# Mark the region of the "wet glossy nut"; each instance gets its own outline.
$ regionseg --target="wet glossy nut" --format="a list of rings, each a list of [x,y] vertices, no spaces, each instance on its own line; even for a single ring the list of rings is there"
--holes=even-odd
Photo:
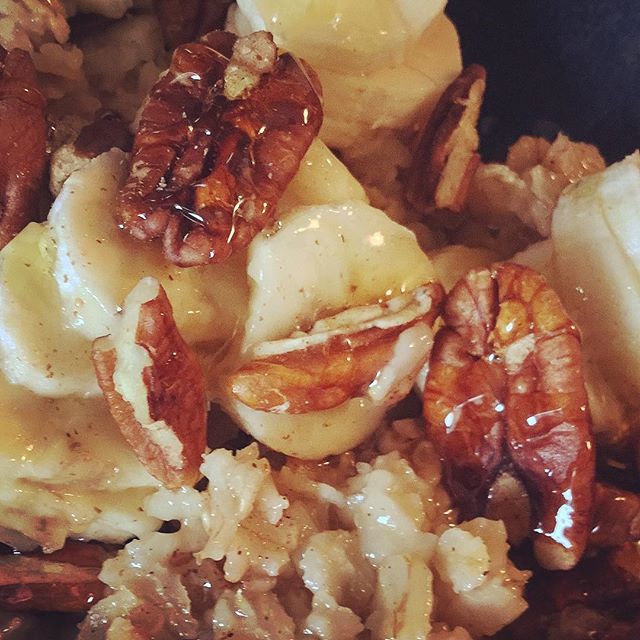
[[[159,283],[151,278],[145,278],[136,285],[125,302],[121,325],[112,335],[95,340],[92,356],[97,378],[111,412],[121,431],[145,467],[167,487],[176,487],[194,484],[199,477],[199,469],[206,444],[206,401],[204,377],[195,357],[177,330],[168,298]]]
[[[432,325],[439,312],[443,291],[439,284],[432,283],[384,303],[351,309],[316,323],[310,332],[286,339],[262,344],[257,349],[258,358],[248,363],[229,377],[228,386],[231,393],[243,403],[255,409],[277,413],[298,414],[329,409],[363,393],[393,356],[395,345],[403,332],[420,322]],[[413,378],[406,390],[397,390],[393,400],[398,400],[409,392]]]
[[[589,541],[593,546],[618,546],[628,542],[634,542],[640,540],[640,495],[619,489],[615,487],[597,483],[595,488],[593,529]]]
[[[46,164],[46,149],[48,130],[45,114],[46,101],[37,86],[35,69],[28,52],[17,49],[7,51],[0,46],[0,248],[8,243],[20,230],[37,217],[39,200],[42,190]]]
[[[407,181],[406,194],[407,200],[419,210],[426,214],[443,209],[454,212],[460,212],[464,205],[472,177],[479,162],[478,148],[479,140],[476,128],[485,89],[486,73],[483,67],[474,64],[464,69],[452,84],[445,90],[432,113],[419,141]]]
[[[7,609],[66,612],[85,612],[98,600],[105,596],[106,586],[98,578],[100,568],[75,565],[67,562],[55,562],[44,557],[9,556],[0,556],[0,607]]]
[[[231,93],[239,98],[231,100],[225,95],[227,69],[233,54],[236,36],[222,32],[212,32],[197,42],[179,47],[174,53],[170,69],[154,86],[142,112],[134,144],[131,171],[119,198],[119,220],[130,233],[141,240],[162,238],[166,257],[177,264],[188,266],[223,261],[237,248],[244,247],[258,232],[272,224],[278,200],[295,173],[304,154],[321,127],[322,115],[318,85],[314,73],[307,65],[288,54],[281,55],[238,91],[235,85]],[[267,51],[271,36],[263,32],[238,41],[237,51],[247,47]],[[247,52],[233,59],[247,60]]]
[[[532,526],[536,556],[544,567],[563,570],[574,566],[584,552],[591,527],[594,471],[594,450],[582,367],[579,336],[558,298],[539,274],[519,265],[504,263],[489,269],[472,271],[454,286],[445,304],[443,328],[436,334],[424,396],[424,413],[429,434],[443,455],[446,480],[466,519],[484,511],[489,490],[501,470],[511,464],[528,490],[534,515]]]

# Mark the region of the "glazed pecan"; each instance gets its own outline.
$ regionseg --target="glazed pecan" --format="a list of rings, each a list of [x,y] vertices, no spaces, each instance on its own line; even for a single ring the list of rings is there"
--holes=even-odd
[[[145,278],[137,284],[125,301],[121,327],[112,335],[95,340],[92,356],[98,380],[113,416],[125,437],[149,472],[170,488],[192,484],[199,478],[199,468],[206,444],[206,399],[204,378],[196,358],[180,335],[175,324],[170,303],[160,284],[152,278]]]
[[[46,100],[38,89],[35,68],[28,53],[19,49],[7,51],[0,46],[0,248],[8,243],[20,230],[37,217],[38,201],[41,194],[46,165],[46,151],[48,127],[45,117]]]
[[[430,435],[443,455],[447,482],[466,518],[483,511],[487,494],[499,471],[510,463],[527,487],[534,514],[533,532],[536,555],[543,567],[562,569],[573,567],[584,551],[591,527],[594,469],[594,451],[582,367],[579,334],[554,293],[539,274],[519,265],[504,263],[489,269],[472,271],[452,288],[444,307],[445,326],[436,334],[424,396],[424,413]]]
[[[247,88],[239,99],[231,100],[225,96],[225,71],[233,59],[235,36],[222,32],[212,32],[197,42],[179,47],[174,53],[170,69],[153,88],[140,118],[140,127],[135,137],[131,170],[119,199],[119,218],[124,227],[141,241],[162,237],[167,259],[184,266],[223,261],[237,247],[243,247],[261,230],[273,222],[276,202],[295,173],[304,154],[320,128],[322,115],[318,84],[312,69],[289,54],[279,56],[270,71],[263,74],[255,86]],[[271,42],[270,34],[262,33],[262,43]]]
[[[595,487],[593,527],[589,542],[595,546],[618,546],[628,542],[634,542],[640,540],[640,495],[611,486],[597,483]]]
[[[51,193],[57,196],[66,180],[72,173],[88,164],[90,160],[113,148],[118,148],[124,151],[130,151],[132,146],[133,138],[125,123],[119,115],[112,111],[107,110],[98,113],[93,121],[82,128],[74,141],[63,144],[53,152],[51,159],[49,177],[49,186]]]
[[[469,187],[479,160],[478,154],[479,138],[476,128],[485,89],[486,73],[482,66],[474,64],[464,69],[452,84],[445,90],[432,113],[422,134],[407,178],[406,191],[407,200],[419,210],[427,214],[443,209],[459,213],[464,205]]]
[[[113,148],[118,148],[124,151],[131,151],[133,138],[125,122],[117,112],[105,110],[96,114],[93,121],[81,129],[73,145],[74,151],[82,157],[93,158]]]
[[[4,609],[68,612],[85,612],[98,600],[106,595],[106,587],[98,578],[101,566],[83,566],[67,562],[60,562],[49,559],[45,556],[31,557],[16,555],[0,556],[0,607]]]
[[[229,391],[245,404],[255,409],[277,413],[300,414],[332,408],[357,395],[362,395],[392,357],[399,337],[403,332],[421,322],[432,325],[439,312],[443,291],[439,284],[432,283],[384,303],[351,309],[316,323],[308,333],[301,333],[287,339],[261,344],[256,351],[257,358],[245,365],[231,376],[228,383]],[[393,403],[408,393],[418,370],[407,372],[408,388],[394,390],[386,400]],[[416,367],[422,366],[424,359]]]
[[[227,10],[233,0],[156,0],[156,10],[167,48],[173,49],[180,45],[193,40],[215,29],[219,29],[223,26]]]

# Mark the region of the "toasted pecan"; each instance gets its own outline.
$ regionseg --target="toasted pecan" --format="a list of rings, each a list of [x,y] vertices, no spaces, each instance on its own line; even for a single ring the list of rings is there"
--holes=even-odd
[[[520,265],[501,263],[492,269],[474,270],[456,284],[449,294],[443,315],[445,323],[435,338],[424,395],[424,412],[428,432],[443,456],[446,480],[465,517],[470,518],[484,510],[489,490],[501,470],[511,465],[528,490],[533,512],[531,527],[536,555],[543,567],[566,570],[576,564],[584,552],[591,529],[594,483],[594,445],[585,387],[578,331],[564,310],[559,299],[538,273]]]
[[[199,468],[206,444],[206,401],[204,377],[195,357],[180,335],[174,321],[170,303],[160,284],[152,278],[144,278],[133,290],[125,303],[121,328],[111,336],[95,340],[92,356],[98,380],[113,416],[125,437],[149,472],[169,487],[191,485],[199,478]]]
[[[35,68],[28,53],[18,49],[7,51],[0,46],[0,248],[6,244],[31,221],[37,218],[38,203],[44,183],[48,127],[45,116],[46,100],[38,89]]]
[[[231,393],[243,403],[257,410],[279,413],[298,414],[329,409],[363,393],[393,356],[395,346],[401,333],[420,322],[432,325],[439,312],[443,291],[439,284],[431,283],[384,303],[351,309],[319,322],[309,332],[284,340],[264,343],[257,348],[260,354],[229,377],[228,386]],[[410,390],[406,389],[393,394],[394,400],[398,400]],[[415,371],[406,373],[411,379],[416,375]]]
[[[100,567],[81,566],[66,562],[58,562],[42,557],[31,557],[16,555],[0,556],[0,607],[5,609],[68,612],[85,612],[98,600],[106,595],[106,586],[98,578]]]
[[[135,237],[142,240],[162,238],[166,257],[178,265],[189,266],[226,260],[235,249],[246,246],[257,233],[273,223],[277,203],[321,125],[322,113],[317,80],[309,66],[289,54],[279,55],[272,69],[253,81],[232,100],[225,95],[227,69],[234,52],[236,36],[223,32],[212,32],[196,42],[181,46],[174,53],[170,69],[154,86],[142,112],[134,143],[131,171],[120,195],[118,213],[121,224]],[[261,41],[270,36],[262,31]]]
[[[443,209],[454,212],[460,212],[464,205],[471,180],[479,161],[478,149],[479,139],[476,128],[485,89],[486,73],[482,66],[474,64],[464,69],[442,95],[422,132],[414,158],[408,174],[406,186],[406,199],[425,215]]]

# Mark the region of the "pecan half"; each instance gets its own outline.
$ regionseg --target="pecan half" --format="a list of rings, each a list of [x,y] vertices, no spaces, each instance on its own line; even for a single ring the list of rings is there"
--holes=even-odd
[[[278,413],[298,414],[324,410],[335,407],[355,396],[363,394],[386,364],[392,359],[396,343],[403,332],[420,322],[432,325],[439,312],[443,291],[439,284],[432,283],[384,303],[351,309],[316,323],[308,333],[300,333],[287,339],[262,344],[254,351],[259,358],[250,362],[231,375],[228,382],[229,391],[243,403],[254,409]],[[398,400],[410,390],[411,382],[407,389],[393,393],[391,402]],[[406,373],[408,378],[416,374],[418,370]]]
[[[156,10],[166,44],[168,48],[172,49],[180,45],[193,40],[215,29],[219,29],[223,26],[228,7],[232,4],[232,0],[156,0]]]
[[[114,335],[96,339],[92,355],[98,380],[113,416],[125,437],[149,472],[169,487],[191,485],[199,478],[199,468],[206,444],[206,406],[205,381],[197,360],[177,330],[168,298],[159,283],[152,278],[143,278],[132,291],[125,302],[121,325]]]
[[[432,113],[422,134],[407,177],[406,198],[416,208],[426,214],[442,209],[458,212],[463,208],[472,178],[479,161],[478,149],[479,139],[476,127],[483,99],[486,81],[486,71],[482,66],[474,64],[464,69],[452,84],[445,90]]]
[[[46,100],[38,89],[35,69],[28,52],[18,49],[7,51],[0,46],[0,248],[6,244],[31,221],[37,218],[38,201],[41,194],[46,165],[46,151],[48,127],[45,117]]]
[[[634,542],[640,540],[640,495],[608,485],[597,483],[595,487],[593,527],[589,542],[595,546],[618,546],[628,542]]]
[[[239,99],[231,100],[225,96],[225,72],[233,58],[235,36],[222,32],[212,32],[197,42],[179,47],[174,53],[170,69],[155,85],[142,112],[134,144],[131,171],[119,198],[119,218],[124,227],[137,238],[144,240],[163,237],[166,258],[180,265],[187,266],[223,261],[237,248],[247,245],[254,235],[273,222],[277,201],[295,173],[304,154],[321,127],[322,115],[318,84],[312,69],[289,54],[279,56],[270,71],[262,75],[256,85],[248,88]],[[263,32],[261,38],[271,43],[270,35]]]
[[[467,518],[484,510],[487,494],[499,471],[510,463],[527,487],[534,514],[534,546],[539,563],[548,568],[565,569],[574,566],[584,551],[591,527],[594,469],[594,450],[584,381],[578,332],[555,294],[540,275],[530,269],[506,262],[491,268],[471,272],[454,286],[445,304],[443,328],[436,334],[424,396],[424,413],[430,435],[443,455],[447,482]]]
[[[0,556],[0,607],[5,609],[68,612],[85,612],[98,600],[106,595],[106,586],[98,578],[100,566],[82,566],[67,562],[58,562],[42,557],[13,556]]]

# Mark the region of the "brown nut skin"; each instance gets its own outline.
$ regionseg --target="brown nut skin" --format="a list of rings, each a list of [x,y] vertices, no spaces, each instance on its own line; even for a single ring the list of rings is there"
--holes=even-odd
[[[589,541],[590,545],[601,547],[612,547],[621,545],[627,542],[634,542],[640,540],[640,495],[601,483],[596,483],[595,488],[593,527]]]
[[[124,121],[115,111],[103,110],[95,115],[95,119],[90,123],[81,129],[72,147],[77,155],[88,159],[97,157],[113,148],[118,148],[124,151],[130,151],[132,147],[133,137]]]
[[[224,76],[236,39],[233,34],[212,31],[197,42],[177,47],[169,71],[154,86],[141,114],[139,131],[135,136],[131,171],[119,197],[119,221],[131,234],[143,241],[162,237],[165,255],[171,261],[182,266],[219,262],[229,257],[234,249],[246,246],[257,233],[273,223],[277,201],[297,170],[302,157],[318,132],[322,121],[322,110],[317,79],[309,67],[289,54],[279,55],[271,72],[262,75],[258,83],[239,99],[229,100],[224,96]]]
[[[45,556],[33,557],[14,555],[0,556],[0,608],[21,611],[28,610],[58,612],[84,612],[106,595],[107,587],[98,578],[101,566],[84,566],[71,563],[54,561]]]
[[[156,0],[156,10],[165,41],[166,46],[171,49],[197,38],[214,29],[222,28],[226,15],[228,7],[232,4],[232,0]]]
[[[230,394],[253,409],[276,413],[301,414],[334,408],[346,401],[363,393],[383,368],[391,359],[398,336],[404,331],[419,322],[424,322],[431,326],[439,314],[444,293],[440,283],[428,283],[424,288],[430,299],[430,307],[428,311],[400,324],[384,327],[371,327],[329,336],[321,344],[269,356],[249,362],[230,375],[227,385]]]
[[[8,51],[0,46],[0,248],[7,244],[15,235],[31,221],[37,218],[39,200],[44,184],[47,152],[48,126],[45,116],[46,100],[38,89],[35,68],[29,54],[19,48]]]
[[[528,489],[534,514],[533,530],[535,554],[540,564],[549,569],[568,569],[575,565],[584,552],[591,528],[595,456],[581,360],[579,335],[556,295],[539,274],[521,265],[502,263],[490,269],[474,270],[454,286],[447,299],[443,316],[445,325],[436,335],[424,396],[424,413],[428,432],[443,456],[447,483],[467,518],[484,510],[487,492],[501,468],[510,462]]]
[[[406,182],[406,199],[420,211],[427,215],[442,210],[458,213],[464,206],[472,179],[480,159],[478,153],[479,139],[476,127],[483,99],[486,80],[486,71],[481,65],[473,64],[464,69],[442,94],[421,135]]]
[[[114,379],[117,363],[117,354],[111,337],[98,338],[94,343],[92,358],[98,381],[112,414],[124,436],[148,471],[169,488],[192,485],[200,478],[199,469],[206,446],[206,411],[207,405],[204,376],[194,355],[179,333],[173,317],[171,305],[162,287],[158,285],[158,295],[140,306],[135,341],[136,345],[144,348],[150,356],[151,365],[144,368],[141,373],[147,398],[126,398],[118,391]],[[149,425],[141,424],[136,418],[133,403],[147,402],[150,420],[162,421],[171,429],[182,446],[178,464],[172,452],[164,449],[158,441],[149,436]]]

